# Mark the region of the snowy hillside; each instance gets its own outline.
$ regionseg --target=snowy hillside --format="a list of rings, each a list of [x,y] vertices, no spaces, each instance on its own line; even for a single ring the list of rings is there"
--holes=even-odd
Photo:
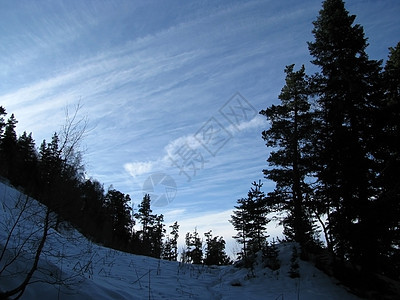
[[[335,280],[322,273],[307,262],[300,261],[300,278],[293,279],[288,276],[292,244],[279,244],[281,267],[277,272],[262,268],[256,268],[253,273],[245,269],[240,269],[233,266],[219,267],[210,267],[194,265],[188,265],[124,253],[94,244],[72,229],[64,225],[58,232],[51,228],[42,254],[39,266],[26,290],[21,299],[186,299],[344,299],[359,299],[346,291],[344,287],[336,284]],[[33,200],[28,203],[23,214],[19,215],[25,199],[18,191],[0,183],[1,212],[0,249],[3,254],[0,263],[0,290],[4,292],[13,288],[21,282],[32,264],[34,253],[41,235],[41,222],[45,209]],[[13,228],[13,235],[9,240],[7,233]],[[14,257],[18,258],[4,269],[4,268]],[[2,250],[7,243],[7,251]],[[13,227],[17,220],[18,226]]]

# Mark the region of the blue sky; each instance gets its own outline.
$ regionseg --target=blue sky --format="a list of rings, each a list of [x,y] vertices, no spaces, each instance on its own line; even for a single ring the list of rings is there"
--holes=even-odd
[[[181,225],[181,235],[197,226],[200,233],[210,230],[228,240],[235,232],[228,221],[238,198],[245,197],[252,181],[262,179],[268,153],[260,133],[268,124],[257,112],[277,102],[277,97],[284,83],[284,66],[290,64],[305,64],[309,74],[315,70],[311,65],[306,42],[313,40],[311,29],[321,7],[321,0],[244,1],[1,1],[0,5],[0,104],[10,113],[14,113],[18,121],[17,133],[32,132],[38,146],[44,138],[48,140],[63,124],[66,106],[71,108],[81,102],[80,116],[89,118],[89,130],[83,143],[87,175],[130,195],[136,206],[149,186],[147,179],[157,180],[160,173],[176,185],[169,194],[171,203],[154,208],[155,213],[164,213],[167,226],[177,220]],[[389,47],[400,41],[400,2],[396,0],[348,0],[346,6],[363,27],[370,44],[367,51],[372,59],[386,59]],[[155,195],[165,194],[164,186],[160,184],[155,187]],[[273,184],[264,180],[264,192],[273,189]],[[278,235],[277,229],[271,227],[270,235]]]

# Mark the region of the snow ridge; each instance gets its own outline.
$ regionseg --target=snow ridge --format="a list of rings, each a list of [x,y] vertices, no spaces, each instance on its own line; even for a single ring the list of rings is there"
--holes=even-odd
[[[84,237],[77,231],[64,223],[57,231],[51,229],[40,260],[39,267],[21,299],[115,299],[285,299],[359,299],[355,296],[350,294],[333,279],[323,273],[307,262],[299,261],[300,277],[293,279],[289,277],[290,260],[293,244],[285,243],[278,245],[281,268],[275,272],[259,264],[252,270],[238,268],[234,266],[209,266],[185,264],[125,253],[95,244]],[[8,243],[6,253],[0,263],[0,269],[12,259],[22,241],[27,241],[18,257],[0,276],[0,291],[5,291],[13,288],[22,280],[33,260],[32,250],[40,233],[40,223],[44,213],[44,207],[32,199],[29,208],[18,223],[16,234]],[[21,208],[16,203],[25,196],[7,184],[0,183],[0,227],[0,250],[2,251],[7,241],[7,233]]]

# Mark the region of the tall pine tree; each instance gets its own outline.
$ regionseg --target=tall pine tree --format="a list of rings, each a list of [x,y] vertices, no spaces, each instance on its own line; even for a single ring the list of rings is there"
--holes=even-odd
[[[286,83],[279,96],[281,103],[277,105],[273,105],[259,113],[265,116],[270,123],[270,128],[261,134],[266,143],[267,147],[274,149],[267,160],[271,168],[263,170],[266,178],[276,182],[276,189],[268,195],[268,204],[273,210],[285,211],[287,215],[283,221],[285,236],[291,240],[297,241],[303,246],[313,241],[313,235],[310,217],[310,208],[305,204],[311,190],[306,181],[307,177],[311,176],[312,170],[310,156],[312,125],[312,116],[308,99],[309,95],[309,89],[304,66],[298,71],[294,71],[294,65],[286,66]]]
[[[378,172],[377,179],[377,185],[379,188],[379,192],[373,204],[373,213],[382,217],[373,218],[377,234],[376,246],[378,247],[379,259],[379,268],[392,276],[398,276],[400,273],[400,179],[400,68],[400,41],[395,48],[390,48],[390,54],[385,66],[383,74],[384,90],[385,94],[382,100],[380,112],[377,116],[377,124],[375,139],[373,144],[374,148],[373,153],[376,163]]]
[[[372,132],[373,124],[373,117],[377,109],[380,90],[379,85],[380,62],[370,60],[365,50],[368,42],[364,36],[363,28],[359,25],[353,25],[356,16],[349,14],[341,0],[327,0],[323,2],[323,7],[314,23],[313,33],[315,41],[308,43],[310,52],[314,58],[313,63],[320,68],[321,72],[315,81],[317,100],[319,106],[317,134],[313,143],[318,147],[314,158],[317,163],[317,175],[319,182],[317,193],[318,197],[325,205],[329,219],[329,229],[332,236],[336,253],[343,258],[348,258],[365,266],[372,265],[376,257],[376,251],[370,241],[375,240],[376,232],[371,223],[371,202],[374,198],[376,191],[373,182],[375,175],[373,171],[374,166],[369,147],[371,138],[377,132]]]

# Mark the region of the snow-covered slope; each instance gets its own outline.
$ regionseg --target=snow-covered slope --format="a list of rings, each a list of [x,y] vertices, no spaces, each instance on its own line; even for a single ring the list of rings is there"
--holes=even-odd
[[[240,269],[233,266],[213,267],[183,264],[124,253],[94,244],[72,229],[64,227],[60,233],[51,229],[38,268],[33,279],[34,283],[29,285],[21,299],[182,299],[344,299],[359,299],[348,293],[343,287],[308,263],[300,261],[300,278],[293,279],[288,276],[292,244],[279,244],[281,268],[275,271],[259,267],[252,273],[245,269]],[[16,261],[0,274],[0,290],[4,291],[12,288],[21,281],[31,265],[34,253],[31,249],[36,249],[41,232],[40,223],[44,208],[33,200],[14,231],[14,236],[10,241],[5,254],[0,264],[0,269],[16,254],[18,249],[22,249]],[[0,217],[0,251],[7,242],[7,228],[10,229],[21,207],[21,202],[16,206],[15,202],[24,198],[14,189],[0,183],[0,202],[1,206]]]

